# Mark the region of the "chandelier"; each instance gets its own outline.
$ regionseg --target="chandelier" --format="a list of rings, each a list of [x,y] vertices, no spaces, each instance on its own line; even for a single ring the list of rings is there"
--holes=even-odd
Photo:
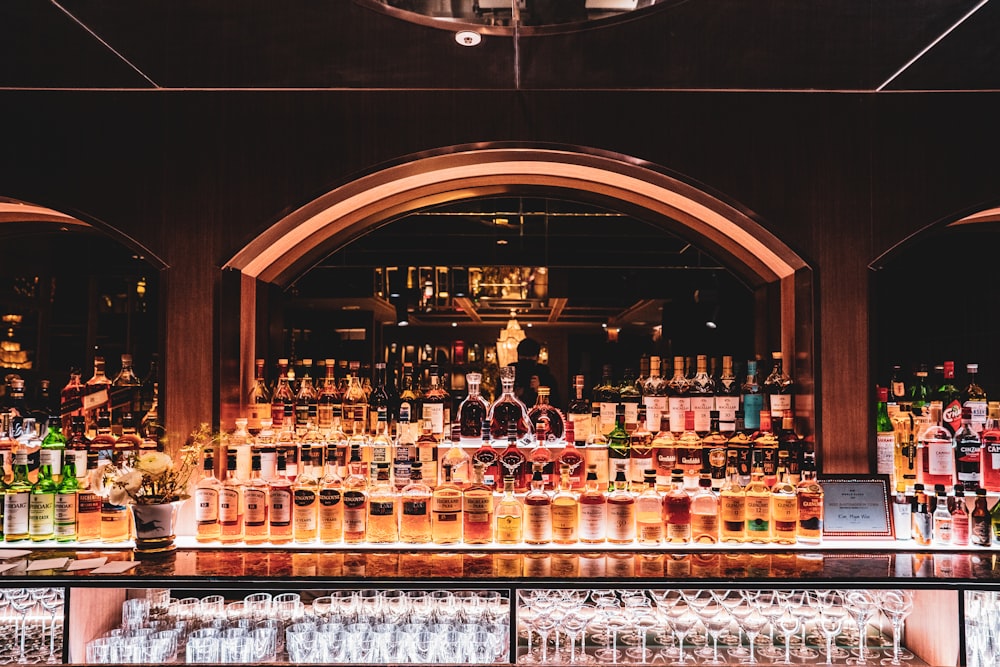
[[[497,341],[497,348],[498,364],[501,368],[517,361],[517,346],[519,342],[525,338],[525,334],[516,319],[516,310],[510,309],[511,316],[505,328],[501,329]]]

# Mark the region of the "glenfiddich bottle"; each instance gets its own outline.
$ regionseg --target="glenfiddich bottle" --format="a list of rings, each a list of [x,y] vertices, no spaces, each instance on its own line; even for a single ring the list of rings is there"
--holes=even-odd
[[[735,455],[730,455],[727,467],[727,479],[720,492],[721,526],[721,542],[743,542],[746,538],[746,525],[745,490],[740,482]]]
[[[797,542],[805,544],[817,544],[821,542],[822,538],[824,518],[824,492],[823,488],[816,479],[816,466],[812,455],[807,455],[804,460],[802,468],[802,478],[796,488],[797,504],[797,519],[798,525],[796,538]]]
[[[777,480],[771,489],[771,517],[773,524],[773,537],[775,542],[781,544],[793,544],[797,541],[798,525],[798,507],[797,488],[789,481],[788,472],[787,452],[779,452],[777,472]]]

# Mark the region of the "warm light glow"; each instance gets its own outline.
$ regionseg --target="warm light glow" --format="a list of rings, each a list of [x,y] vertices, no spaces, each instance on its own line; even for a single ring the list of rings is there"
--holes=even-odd
[[[516,310],[511,309],[511,318],[504,329],[501,329],[497,342],[497,347],[498,365],[502,367],[508,365],[517,361],[517,346],[519,342],[525,338],[525,334],[516,319]]]

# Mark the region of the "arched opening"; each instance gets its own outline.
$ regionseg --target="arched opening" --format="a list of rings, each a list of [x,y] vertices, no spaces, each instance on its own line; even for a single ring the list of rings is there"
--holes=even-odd
[[[816,404],[813,395],[816,372],[812,346],[812,271],[800,257],[744,211],[697,186],[640,161],[606,153],[563,148],[498,145],[457,147],[431,154],[412,156],[348,182],[289,214],[243,248],[225,266],[234,277],[225,279],[240,309],[230,321],[239,322],[239,331],[222,335],[233,347],[223,351],[223,369],[230,354],[240,362],[227,364],[240,375],[230,378],[241,393],[224,396],[220,412],[224,420],[238,417],[254,370],[253,363],[268,324],[257,310],[267,286],[285,287],[328,255],[388,223],[412,213],[469,199],[531,193],[584,201],[629,214],[686,239],[715,258],[753,291],[755,307],[753,350],[767,360],[771,350],[780,350],[798,381],[796,415],[808,436],[815,434]]]

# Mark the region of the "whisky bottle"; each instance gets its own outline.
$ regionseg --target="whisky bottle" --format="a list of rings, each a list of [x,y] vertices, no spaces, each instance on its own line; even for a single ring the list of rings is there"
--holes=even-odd
[[[430,485],[435,486],[438,481],[438,452],[439,440],[432,432],[429,420],[423,420],[421,424],[421,432],[415,443],[416,460],[422,462],[423,479]]]
[[[222,488],[222,482],[214,475],[214,453],[212,448],[206,448],[204,452],[203,466],[204,476],[197,484],[194,492],[195,506],[196,542],[212,542],[220,539],[219,510],[220,493]]]
[[[431,431],[439,440],[447,433],[450,432],[451,422],[450,414],[451,398],[440,382],[439,367],[433,364],[430,369],[430,385],[424,395],[422,403],[423,410],[422,417],[424,421],[430,423]]]
[[[90,441],[86,434],[86,425],[85,418],[81,415],[74,415],[71,419],[71,424],[67,439],[66,448],[63,453],[65,460],[73,459],[78,478],[82,481],[86,476],[88,467],[87,462],[88,453],[90,448]]]
[[[460,404],[458,410],[458,421],[460,428],[460,440],[462,445],[466,447],[474,447],[480,445],[482,434],[482,426],[486,419],[490,407],[482,396],[480,390],[482,377],[481,373],[471,372],[466,374],[467,396]]]
[[[410,423],[414,431],[410,440],[415,441],[419,435],[419,426],[422,420],[422,393],[419,386],[414,377],[413,364],[406,361],[403,365],[403,380],[400,395],[400,416],[406,408],[410,417]],[[428,470],[424,470],[425,480],[427,479]]]
[[[656,471],[651,468],[644,471],[644,490],[637,496],[636,503],[637,541],[641,545],[658,545],[663,542],[664,530],[663,500],[656,488]]]
[[[657,356],[650,356],[650,374],[644,383],[642,392],[646,415],[646,429],[654,434],[661,428],[661,418],[666,415],[669,421],[668,402],[668,390],[667,383],[661,376],[661,358]]]
[[[493,542],[493,487],[485,482],[485,464],[481,461],[475,461],[473,465],[473,482],[463,491],[463,527],[464,543],[469,544],[487,544]]]
[[[916,437],[914,421],[910,403],[901,403],[896,414],[892,419],[894,443],[894,473],[893,478],[895,483],[910,487],[917,483],[918,465]]]
[[[130,537],[130,525],[129,508],[125,505],[117,505],[104,498],[101,505],[100,524],[100,541],[106,543],[115,543],[127,541]]]
[[[463,447],[460,434],[460,428],[458,424],[452,424],[450,437],[441,443],[440,451],[444,452],[442,459],[442,466],[448,465],[451,470],[452,482],[462,489],[466,488],[471,481],[472,476],[471,465],[471,457]]]
[[[901,541],[908,541],[912,540],[912,509],[911,500],[906,494],[906,486],[901,482],[896,484],[895,494],[892,501],[893,520],[895,539]]]
[[[746,518],[746,538],[748,542],[757,543],[768,543],[772,541],[771,518],[771,491],[764,481],[764,474],[760,455],[755,457],[750,483],[745,490]]]
[[[318,414],[318,396],[311,373],[312,359],[303,359],[303,371],[298,390],[295,396],[295,422],[297,431],[301,434],[316,425]]]
[[[62,466],[67,440],[62,432],[61,419],[56,415],[46,417],[48,427],[45,435],[41,442],[39,454],[40,458],[40,465],[48,465],[54,482],[60,483],[62,478]]]
[[[335,447],[329,446],[326,451],[324,473],[319,486],[318,535],[320,543],[329,544],[341,542],[343,538],[343,518],[344,514],[343,495],[343,481],[339,473],[338,453]]]
[[[980,435],[985,427],[988,414],[988,402],[986,393],[976,380],[978,372],[978,363],[969,363],[966,367],[968,382],[961,395],[962,407],[970,409],[971,428]]]
[[[663,497],[662,504],[662,511],[666,543],[687,544],[691,539],[691,498],[685,487],[685,471],[681,468],[676,468],[672,471],[670,488]]]
[[[689,391],[690,386],[684,372],[685,361],[683,356],[673,356],[673,375],[668,381],[668,408],[670,419],[670,430],[678,435],[684,430],[685,414],[691,407]]]
[[[625,410],[623,405],[619,404],[616,411],[614,428],[607,435],[609,463],[609,478],[617,480],[617,471],[622,472],[627,481],[630,453],[630,442],[628,433],[625,429],[625,424],[624,420]]]
[[[228,452],[227,457],[227,473],[220,494],[219,507],[220,541],[224,543],[234,543],[243,540],[243,518],[242,491],[243,481],[237,477],[237,456],[235,452]]]
[[[652,446],[653,434],[646,428],[644,406],[640,404],[639,411],[640,418],[629,434],[629,467],[626,475],[636,488],[641,488],[644,483],[646,470],[653,469],[655,475],[655,468],[653,468],[653,450]]]
[[[85,485],[79,492],[77,496],[77,520],[76,533],[78,542],[89,542],[101,540],[101,516],[102,502],[100,497],[93,490],[93,481],[98,465],[98,453],[94,452],[88,452],[84,466],[85,474],[83,479],[86,480]]]
[[[364,392],[358,370],[357,362],[351,362],[352,371],[347,380],[347,386],[342,396],[342,407],[343,419],[346,423],[344,429],[354,434],[364,435],[368,433],[370,427],[368,398]]]
[[[366,542],[377,544],[394,543],[399,540],[399,532],[398,497],[389,479],[389,463],[382,462],[378,464],[374,483],[369,490],[368,503],[368,512],[366,528]]]
[[[491,434],[494,440],[501,440],[507,436],[509,426],[514,426],[517,440],[529,440],[533,435],[533,429],[528,414],[528,408],[514,395],[515,370],[514,366],[506,366],[499,369],[502,390],[501,394],[490,406],[487,418],[490,424]]]
[[[710,413],[710,424],[709,433],[703,437],[701,443],[702,449],[703,471],[707,468],[709,475],[712,490],[718,493],[721,489],[726,477],[725,473],[727,458],[727,439],[720,431],[719,411],[713,409]]]
[[[359,446],[355,443],[351,448],[349,464],[349,474],[344,483],[343,501],[344,505],[344,543],[349,544],[358,544],[364,542],[366,534],[367,502],[368,483],[365,474]]]
[[[796,538],[797,542],[803,544],[819,544],[822,539],[824,519],[824,492],[823,488],[816,479],[816,466],[812,455],[807,455],[803,461],[802,470],[802,479],[796,487],[798,528]],[[902,530],[908,530],[907,526]]]
[[[570,466],[565,463],[560,463],[560,478],[558,490],[553,497],[551,510],[552,518],[552,541],[558,544],[576,544],[579,540],[579,502],[576,494],[572,489]]]
[[[261,459],[259,453],[251,453],[251,471],[243,489],[244,515],[244,540],[246,544],[259,544],[267,542],[269,538],[268,508],[269,510],[268,483],[261,478]]]
[[[788,477],[787,452],[779,452],[777,472],[777,480],[771,489],[771,507],[770,512],[773,525],[773,534],[774,542],[781,544],[793,544],[797,542],[798,526],[798,503],[797,490]]]
[[[592,389],[592,415],[597,417],[598,423],[594,428],[599,434],[606,434],[614,428],[617,414],[617,407],[619,403],[619,394],[617,386],[612,382],[612,366],[607,364],[602,367],[602,380]]]
[[[708,373],[707,360],[707,355],[696,355],[696,372],[689,385],[689,392],[691,404],[691,408],[694,413],[694,431],[704,437],[710,430],[710,414],[714,407],[715,382]]]
[[[567,427],[572,423],[575,433],[581,442],[585,442],[592,429],[591,421],[592,409],[591,403],[584,395],[584,375],[574,375],[574,397],[568,405],[566,414],[567,422]]]
[[[292,413],[294,416],[294,394],[288,380],[288,359],[283,358],[278,360],[278,364],[279,372],[273,393],[271,395],[271,415],[272,423],[276,425],[282,425],[285,417],[285,406],[288,405],[293,408]]]
[[[635,511],[635,498],[627,489],[628,483],[626,479],[624,470],[619,469],[615,474],[614,489],[607,497],[608,524],[607,531],[607,541],[616,544],[631,544],[635,539],[636,530]]]
[[[641,389],[636,384],[636,378],[633,368],[625,368],[624,371],[622,381],[618,388],[618,404],[624,407],[624,422],[626,430],[630,432],[633,430],[639,419],[639,406],[642,401]]]
[[[591,431],[587,438],[584,450],[584,464],[588,469],[593,467],[596,473],[599,487],[606,491],[609,487],[610,462],[606,436],[600,429],[601,421],[596,409],[592,407]]]
[[[554,459],[559,466],[565,465],[568,469],[570,488],[575,489],[582,489],[584,484],[584,453],[585,443],[580,436],[576,436],[575,423],[569,422],[566,427],[566,442],[565,446]]]
[[[719,499],[712,490],[713,480],[703,475],[699,479],[699,488],[691,498],[691,522],[692,542],[698,544],[711,544],[719,542]]]
[[[368,446],[369,478],[374,480],[379,466],[384,463],[388,467],[393,462],[394,446],[394,439],[390,431],[388,419],[388,406],[383,406],[375,415],[376,419],[373,436]]]
[[[107,412],[109,425],[111,420],[110,398],[112,385],[111,379],[107,377],[105,370],[105,360],[103,356],[94,356],[94,373],[85,383],[83,402],[84,412],[87,422],[88,430],[92,431],[96,429],[97,416]]]
[[[496,523],[495,541],[499,544],[514,545],[522,543],[522,526],[523,508],[521,503],[515,495],[515,481],[513,476],[504,476],[503,495],[495,509]]]
[[[669,414],[665,412],[661,417],[660,429],[654,436],[652,442],[651,467],[656,470],[657,484],[657,489],[664,492],[669,488],[672,470],[678,466],[678,459],[677,444],[670,429]]]
[[[328,433],[334,428],[335,422],[339,422],[342,418],[342,398],[339,392],[335,375],[336,367],[336,360],[328,358],[325,362],[324,377],[318,389],[317,404],[317,424],[322,433]]]
[[[29,536],[32,541],[46,541],[54,538],[55,518],[55,501],[58,488],[51,476],[51,468],[43,463],[39,468],[37,480],[31,488],[29,500],[28,519]]]
[[[523,503],[524,514],[523,533],[524,542],[528,544],[549,544],[552,540],[552,500],[549,494],[545,491],[541,464],[534,464],[530,489],[526,494]]]
[[[71,433],[73,417],[82,417],[86,423],[83,405],[83,398],[85,391],[85,387],[81,380],[81,373],[76,367],[70,370],[70,379],[60,392],[60,412],[62,416],[62,428],[65,433]],[[78,471],[82,471],[80,461],[77,465]]]
[[[536,434],[536,441],[560,441],[564,439],[565,429],[565,419],[561,411],[550,403],[550,387],[544,386],[538,386],[536,402],[529,410],[528,415]],[[545,434],[544,438],[538,434],[541,429]]]
[[[402,404],[399,409],[399,419],[392,457],[393,464],[392,469],[392,479],[397,490],[401,490],[410,482],[412,465],[416,460],[416,438],[410,426],[410,409],[408,404]]]
[[[956,484],[954,490],[953,506],[950,511],[952,523],[952,534],[951,545],[955,546],[966,547],[970,545],[970,519],[963,486],[960,484]]]
[[[292,487],[292,533],[293,541],[297,543],[311,543],[317,539],[318,529],[318,502],[319,480],[314,468],[314,461],[312,457],[312,448],[304,444],[301,449],[301,471],[296,477]]]
[[[607,516],[607,496],[598,480],[596,467],[592,466],[588,468],[585,483],[585,487],[579,498],[579,538],[581,542],[588,544],[597,544],[606,542],[608,514]]]
[[[537,465],[542,478],[543,488],[550,489],[554,488],[553,473],[553,458],[546,435],[546,421],[541,421],[535,432],[537,437],[533,445],[526,455],[526,463],[523,469],[527,478],[523,484],[530,489],[534,471]]]
[[[794,386],[793,379],[784,371],[782,353],[776,351],[771,353],[772,359],[772,370],[763,383],[763,389],[768,403],[761,408],[770,410],[772,419],[780,421],[781,417],[792,410],[792,394]]]
[[[390,416],[390,400],[387,385],[387,379],[386,366],[384,362],[377,362],[375,366],[375,379],[374,386],[368,398],[370,429],[373,433],[377,433],[388,425],[391,421]]]
[[[58,484],[55,497],[54,518],[54,537],[57,542],[72,542],[77,540],[77,520],[78,494],[80,486],[75,469],[75,462],[71,459],[67,459],[63,471],[62,481]]]
[[[400,494],[401,509],[400,518],[399,540],[404,543],[411,544],[423,544],[432,542],[431,517],[430,511],[431,507],[432,489],[422,481],[422,464],[417,461],[412,464],[408,483],[402,490]]]
[[[514,477],[516,486],[515,490],[519,492],[523,490],[524,471],[526,467],[526,456],[518,449],[517,434],[518,432],[515,424],[511,423],[508,427],[507,438],[507,447],[500,453],[499,461],[504,477]]]
[[[724,355],[722,359],[722,371],[716,383],[715,404],[715,409],[719,411],[720,417],[720,432],[729,433],[735,430],[736,413],[740,408],[740,384],[735,376],[732,356]]]
[[[292,481],[287,474],[287,464],[285,451],[277,451],[276,458],[276,469],[275,476],[269,482],[269,535],[270,543],[276,545],[289,543],[292,539],[292,510],[293,504]]]
[[[751,432],[760,429],[760,411],[764,408],[763,391],[758,381],[756,360],[747,360],[747,376],[741,387],[741,401],[745,428]]]
[[[442,467],[444,473],[443,482],[434,489],[431,502],[431,519],[432,541],[436,544],[453,544],[462,542],[463,532],[463,519],[462,515],[463,499],[462,491],[452,480],[451,467],[444,463]]]
[[[685,488],[692,490],[697,487],[697,481],[704,464],[702,450],[703,446],[701,437],[694,429],[694,410],[689,410],[684,413],[684,429],[675,442],[675,449],[677,453],[677,467],[682,470]]]
[[[721,526],[721,541],[727,543],[738,543],[746,541],[746,501],[745,490],[740,482],[735,454],[730,454],[727,466],[727,478],[720,492]]]
[[[888,406],[889,391],[887,387],[877,387],[876,416],[876,456],[877,466],[876,473],[890,475],[894,474],[895,456],[895,435],[892,422],[889,415]],[[898,405],[896,410],[898,414]]]
[[[991,534],[992,536],[990,511],[988,506],[987,493],[986,489],[977,489],[974,508],[970,515],[970,539],[971,543],[977,546],[988,547],[991,545]]]
[[[248,431],[255,436],[260,432],[262,419],[271,418],[270,395],[264,373],[265,359],[255,359],[255,371],[254,380],[247,394],[247,403]]]

